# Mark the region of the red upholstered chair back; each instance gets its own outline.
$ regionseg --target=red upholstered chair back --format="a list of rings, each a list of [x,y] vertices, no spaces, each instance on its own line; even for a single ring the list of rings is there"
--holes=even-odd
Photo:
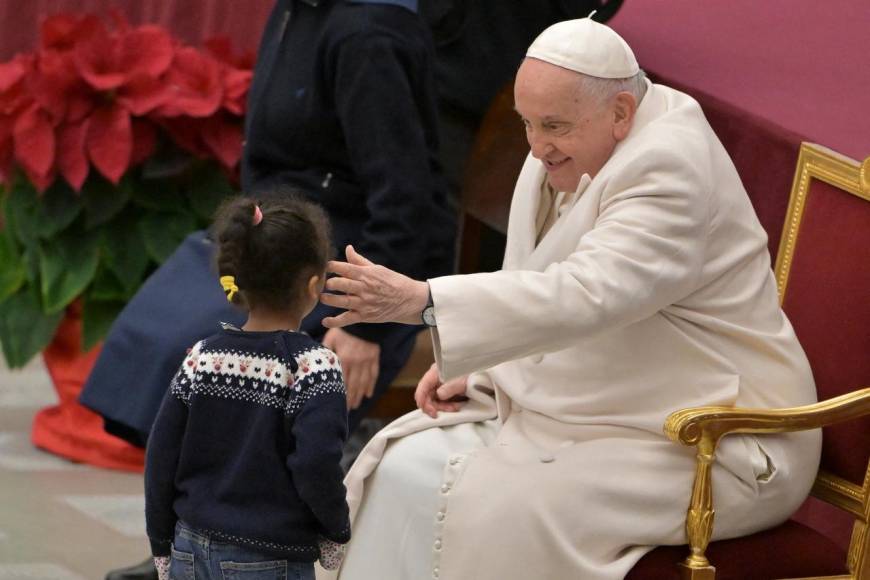
[[[804,144],[801,151],[776,266],[776,273],[783,308],[793,325],[812,367],[820,401],[870,386],[870,157],[862,166],[863,174],[855,162],[820,146]],[[864,483],[870,454],[870,416],[825,428],[823,434],[822,469],[860,486]]]

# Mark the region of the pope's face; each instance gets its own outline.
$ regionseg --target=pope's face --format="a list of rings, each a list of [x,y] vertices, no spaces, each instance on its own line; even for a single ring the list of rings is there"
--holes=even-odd
[[[532,155],[542,161],[547,171],[550,185],[557,191],[574,192],[585,172],[594,177],[610,157],[618,141],[624,136],[615,101],[603,103],[582,93],[578,73],[532,58],[527,58],[519,68],[514,87],[515,107],[523,121]]]

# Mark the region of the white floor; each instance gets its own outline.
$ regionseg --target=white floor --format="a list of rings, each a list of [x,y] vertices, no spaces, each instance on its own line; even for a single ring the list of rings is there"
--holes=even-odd
[[[54,403],[56,399],[48,376],[39,359],[21,371],[10,371],[0,364],[0,580],[101,580],[109,570],[138,563],[149,554],[144,530],[144,504],[141,475],[124,473],[75,464],[34,448],[30,442],[30,429],[33,416],[41,408]]]

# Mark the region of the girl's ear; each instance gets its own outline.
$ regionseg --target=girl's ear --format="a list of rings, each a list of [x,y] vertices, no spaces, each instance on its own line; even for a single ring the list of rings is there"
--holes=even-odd
[[[307,292],[309,297],[315,301],[315,302],[319,300],[320,294],[323,287],[322,276],[316,275],[310,276],[307,286]]]

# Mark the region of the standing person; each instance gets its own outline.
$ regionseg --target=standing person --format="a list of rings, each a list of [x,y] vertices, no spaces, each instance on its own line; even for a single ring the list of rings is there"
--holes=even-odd
[[[394,269],[419,278],[452,272],[456,221],[448,207],[446,189],[437,158],[438,141],[431,40],[412,0],[277,0],[264,31],[249,97],[242,162],[242,188],[248,195],[275,194],[294,186],[327,211],[333,226],[332,242],[336,248],[351,242]],[[211,332],[218,320],[241,324],[239,314],[229,308],[208,265],[214,248],[204,231],[193,235],[151,276],[115,321],[80,400],[105,418],[107,430],[143,447],[169,380],[180,363],[186,347]],[[350,430],[354,429],[408,360],[419,328],[397,325],[360,325],[326,332],[320,321],[337,310],[320,304],[302,322],[300,329],[338,354],[345,372]],[[143,565],[110,572],[106,580],[141,580],[154,577],[150,560]]]
[[[779,303],[765,235],[732,163],[694,98],[645,79],[627,43],[607,26],[583,19],[554,24],[533,41],[517,74],[514,98],[531,150],[518,179],[511,207],[504,265],[502,271],[416,281],[372,263],[348,248],[349,263],[329,264],[342,277],[329,279],[323,301],[350,310],[324,323],[331,327],[363,321],[424,322],[431,326],[437,364],[420,382],[415,396],[421,410],[402,417],[375,435],[346,477],[354,534],[339,578],[350,580],[465,580],[562,579],[619,580],[656,544],[684,544],[686,511],[695,472],[694,452],[667,439],[661,430],[668,415],[680,409],[712,405],[764,408],[800,406],[816,401],[813,377],[805,355]],[[817,472],[822,437],[815,431],[777,435],[731,435],[719,444],[712,473],[716,519],[714,540],[752,533],[784,521],[805,500]]]
[[[230,325],[193,345],[169,385],[148,441],[145,486],[147,531],[161,578],[224,579],[224,572],[268,574],[272,577],[314,579],[313,561],[321,557],[321,543],[327,555],[351,536],[339,458],[347,433],[346,394],[339,362],[334,353],[298,330],[303,318],[317,303],[331,249],[327,219],[323,211],[311,203],[284,196],[258,204],[246,197],[226,202],[218,214],[215,232],[220,282],[230,303],[244,306],[248,318],[240,329]]]
[[[414,272],[452,272],[455,237],[454,219],[447,205],[446,187],[437,157],[438,148],[433,56],[430,38],[416,11],[416,0],[388,0],[381,2],[342,0],[280,0],[266,26],[251,89],[242,172],[244,190],[255,193],[289,183],[298,185],[327,210],[333,223],[336,248],[352,242],[394,269],[412,276]],[[354,325],[324,332],[319,320],[337,311],[322,305],[312,315],[307,331],[337,353],[346,367],[352,427],[383,391],[408,359],[418,329],[396,325]]]

